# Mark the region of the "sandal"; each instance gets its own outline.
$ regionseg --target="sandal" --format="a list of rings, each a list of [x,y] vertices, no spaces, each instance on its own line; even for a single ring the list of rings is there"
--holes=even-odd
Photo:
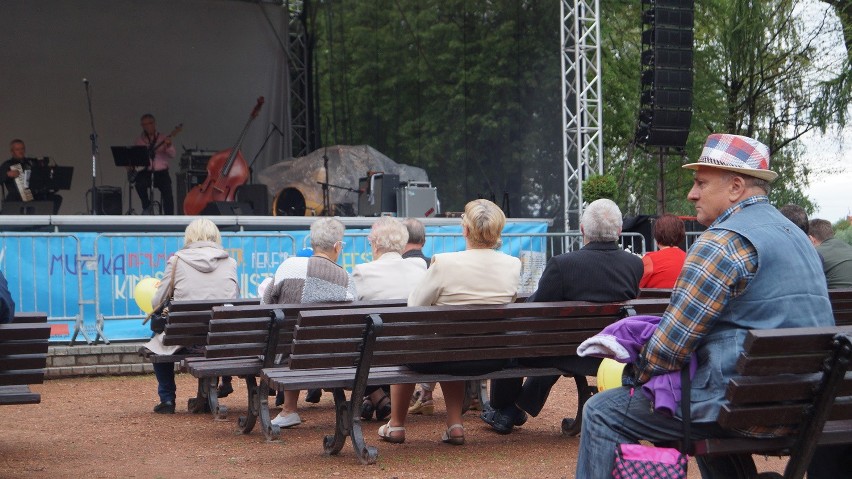
[[[430,399],[423,401],[419,398],[415,403],[415,404],[409,407],[408,412],[409,414],[413,414],[430,415],[434,414],[434,403],[432,399]]]
[[[368,397],[365,397],[362,403],[360,415],[363,420],[367,421],[371,420],[375,409],[371,401]],[[378,419],[385,419],[383,418],[377,418]]]
[[[462,424],[453,424],[444,432],[442,438],[442,442],[453,445],[463,445],[465,441],[464,434],[464,428]],[[454,429],[462,429],[462,436],[451,436],[450,433]]]
[[[405,426],[391,426],[389,422],[378,429],[378,434],[381,439],[387,442],[399,444],[404,443],[405,439]],[[404,433],[400,436],[393,436],[391,435],[396,432],[401,432]]]
[[[390,399],[387,395],[383,395],[375,407],[375,415],[377,420],[382,421],[388,417],[391,413],[391,404]]]

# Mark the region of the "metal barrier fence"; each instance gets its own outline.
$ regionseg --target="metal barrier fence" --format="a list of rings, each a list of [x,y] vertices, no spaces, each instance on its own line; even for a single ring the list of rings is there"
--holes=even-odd
[[[80,334],[87,343],[109,340],[105,333],[126,327],[139,328],[144,317],[134,299],[134,288],[142,278],[162,276],[168,257],[183,246],[183,233],[0,233],[0,267],[6,276],[17,311],[45,311],[58,336],[69,335],[72,346]],[[299,234],[240,232],[222,234],[223,246],[237,262],[242,296],[256,295],[256,287],[265,277],[273,275],[281,262],[298,251],[303,244]],[[512,233],[503,235],[502,250],[521,258],[524,268],[522,274],[522,292],[533,292],[547,259],[555,255],[578,249],[583,245],[579,232],[564,233]],[[346,234],[347,247],[338,262],[350,271],[354,265],[372,260],[366,232]],[[466,244],[461,233],[440,232],[427,235],[426,253],[463,250]],[[625,233],[621,239],[622,246],[640,254],[646,251],[645,239],[639,233]]]
[[[138,282],[147,277],[161,278],[170,255],[183,247],[184,237],[183,233],[108,233],[98,235],[94,242],[94,257],[103,262],[113,264],[113,269],[104,275],[95,275],[94,291],[96,308],[96,328],[99,337],[109,342],[103,333],[105,320],[126,320],[141,321],[144,317],[135,301],[133,292]],[[296,253],[296,241],[293,235],[278,233],[221,233],[223,247],[237,263],[237,272],[241,294],[245,297],[251,296],[266,274],[257,273],[271,270],[272,274],[283,260]],[[112,280],[102,285],[102,276]],[[121,263],[121,276],[115,267]]]
[[[16,311],[37,312],[46,312],[50,322],[67,321],[74,321],[74,338],[81,333],[89,341],[83,322],[85,305],[94,303],[93,299],[84,297],[83,278],[84,269],[81,260],[81,242],[77,235],[58,233],[0,233],[0,267],[7,279],[9,290],[14,301]]]

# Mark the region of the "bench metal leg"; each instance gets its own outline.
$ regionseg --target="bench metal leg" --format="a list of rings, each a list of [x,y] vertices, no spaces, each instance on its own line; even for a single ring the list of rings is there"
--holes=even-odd
[[[261,381],[256,393],[254,402],[256,405],[256,417],[259,418],[261,429],[266,438],[267,442],[275,442],[280,440],[280,430],[279,426],[272,424],[268,404],[269,390],[268,383]]]
[[[222,421],[227,419],[227,412],[228,410],[226,406],[220,404],[218,400],[218,382],[219,378],[211,378],[207,383],[207,398],[209,410],[212,412],[214,420]]]
[[[577,405],[577,411],[574,419],[564,418],[561,425],[562,435],[575,436],[579,434],[581,429],[583,408],[585,403],[595,393],[595,388],[589,386],[586,376],[578,375],[573,376],[575,381],[578,396]]]
[[[247,387],[248,406],[246,415],[238,417],[238,432],[242,434],[249,434],[253,429],[256,423],[259,413],[260,402],[258,398],[259,390],[256,378],[253,376],[244,377]]]
[[[198,378],[196,397],[188,399],[187,406],[189,412],[195,414],[207,413],[211,411],[209,402],[207,397],[209,393],[209,386],[210,378]]]
[[[325,436],[323,442],[325,454],[334,455],[338,454],[345,444],[347,435],[351,438],[356,456],[361,464],[367,465],[376,463],[378,453],[377,448],[367,445],[364,439],[361,424],[360,409],[353,408],[353,398],[357,400],[360,395],[362,400],[364,396],[353,393],[348,402],[342,389],[338,388],[333,390],[333,394],[335,402],[336,420],[335,434]]]

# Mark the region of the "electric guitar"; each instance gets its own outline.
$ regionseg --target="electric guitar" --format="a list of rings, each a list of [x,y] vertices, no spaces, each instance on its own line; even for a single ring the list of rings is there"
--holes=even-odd
[[[149,159],[152,160],[156,154],[157,149],[161,147],[165,143],[166,139],[172,139],[176,136],[181,132],[183,128],[183,124],[181,123],[172,130],[167,137],[149,149]],[[127,177],[130,184],[134,183],[137,176],[139,172],[144,170],[144,167],[127,167]]]

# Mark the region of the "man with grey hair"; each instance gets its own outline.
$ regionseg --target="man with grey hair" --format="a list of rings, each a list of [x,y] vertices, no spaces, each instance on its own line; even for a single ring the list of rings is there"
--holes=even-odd
[[[609,199],[600,199],[593,202],[584,210],[580,225],[584,246],[579,250],[555,256],[549,260],[540,279],[537,291],[528,298],[527,302],[563,301],[572,300],[596,302],[611,302],[635,299],[639,292],[639,283],[644,271],[642,260],[637,256],[623,250],[617,242],[622,231],[622,215],[617,205]],[[507,434],[526,421],[526,412],[536,417],[543,407],[553,386],[560,376],[529,377],[524,383],[521,378],[497,380],[492,381],[490,408],[483,411],[480,417],[498,433]],[[557,367],[567,374],[584,375],[595,375],[600,359],[568,356],[559,358],[543,358],[536,360],[523,360],[522,364]]]
[[[415,218],[406,218],[401,222],[406,228],[408,232],[408,240],[401,257],[405,259],[412,258],[418,258],[423,260],[429,266],[431,259],[423,254],[422,249],[426,242],[425,228],[422,222]]]

